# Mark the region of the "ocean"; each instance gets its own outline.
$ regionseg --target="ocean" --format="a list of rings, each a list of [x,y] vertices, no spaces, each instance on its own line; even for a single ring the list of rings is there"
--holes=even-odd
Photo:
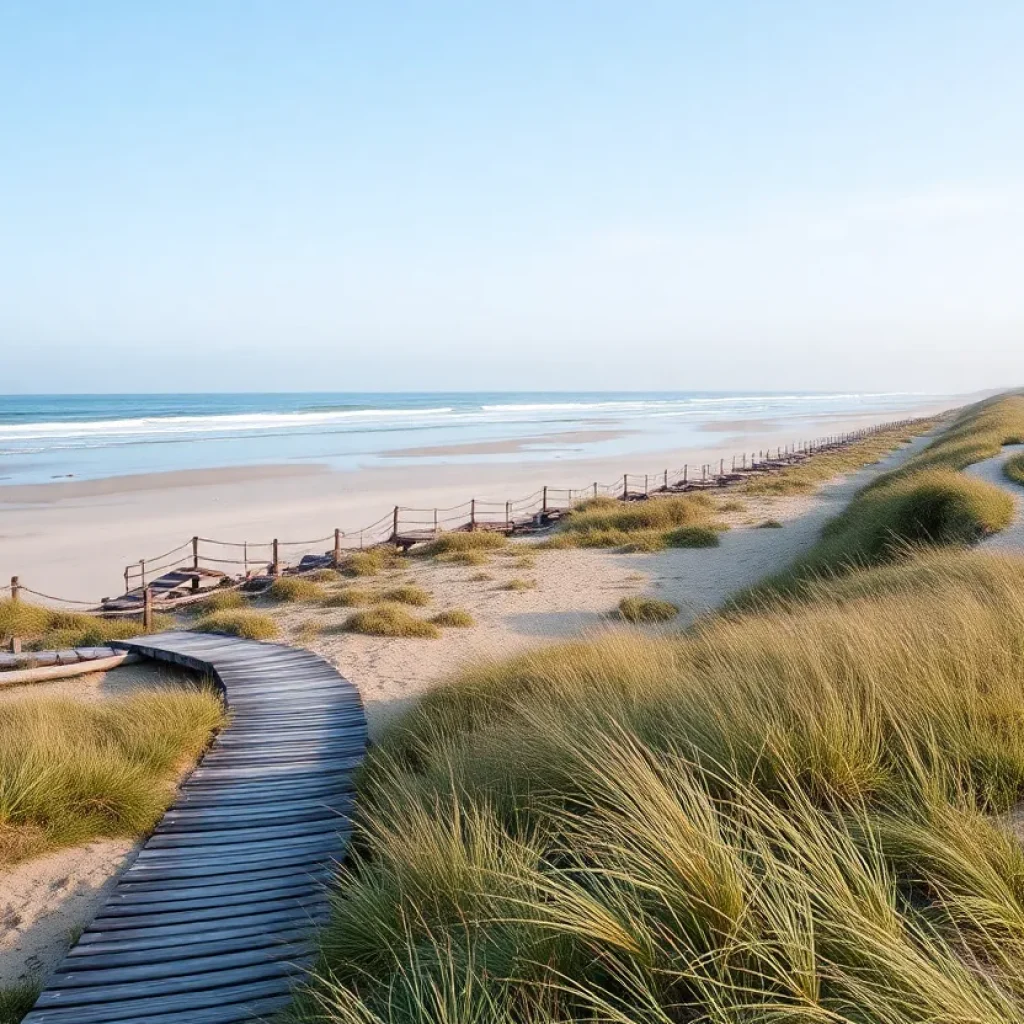
[[[194,394],[0,396],[0,483],[7,485],[256,464],[320,463],[339,469],[452,461],[543,461],[708,447],[744,433],[772,433],[784,423],[795,440],[818,436],[826,419],[866,414],[882,419],[901,415],[908,407],[944,396],[897,394],[668,392],[537,392]]]

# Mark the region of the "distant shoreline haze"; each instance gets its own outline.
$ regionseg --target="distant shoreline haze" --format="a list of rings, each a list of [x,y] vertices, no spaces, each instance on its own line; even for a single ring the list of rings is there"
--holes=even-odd
[[[335,469],[467,460],[493,462],[551,461],[565,458],[610,457],[698,446],[749,431],[776,432],[788,424],[795,440],[817,436],[816,423],[829,418],[866,416],[878,421],[916,404],[934,403],[947,396],[900,393],[604,392],[487,392],[344,393],[234,393],[123,395],[0,395],[0,484],[36,484],[66,479],[95,480],[121,475],[271,464],[320,464]]]

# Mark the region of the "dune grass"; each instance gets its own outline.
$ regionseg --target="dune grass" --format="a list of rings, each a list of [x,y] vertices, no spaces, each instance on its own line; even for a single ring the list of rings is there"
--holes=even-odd
[[[243,608],[248,605],[249,598],[240,591],[230,590],[221,592],[215,591],[201,600],[185,606],[186,613],[192,615],[205,615],[215,612]]]
[[[347,619],[342,627],[344,631],[382,637],[409,638],[436,638],[441,635],[437,625],[412,615],[405,607],[399,604],[383,603],[356,612]]]
[[[272,616],[250,609],[226,609],[212,612],[201,617],[190,628],[197,632],[222,633],[255,640],[268,640],[276,638],[279,634],[278,626]]]
[[[326,595],[322,584],[306,577],[292,576],[283,576],[275,579],[266,592],[266,596],[274,601],[284,603],[310,603],[318,601]]]
[[[42,989],[42,984],[32,981],[28,981],[0,989],[0,1024],[18,1024],[34,1005]]]
[[[1004,473],[1007,478],[1013,482],[1019,484],[1024,485],[1024,453],[1020,453],[1008,459],[1004,466]]]
[[[780,529],[784,527],[784,524],[780,521],[776,519],[766,519],[756,524],[756,529]]]
[[[0,642],[6,644],[14,637],[22,638],[24,650],[47,650],[94,646],[101,646],[113,640],[126,639],[140,635],[143,631],[141,620],[134,617],[104,618],[96,615],[55,610],[21,600],[17,601],[8,599],[0,601]],[[170,628],[174,621],[169,616],[158,614],[154,616],[154,631]]]
[[[534,589],[538,586],[536,580],[524,578],[515,577],[504,583],[500,588],[502,590],[516,592],[521,592]]]
[[[858,493],[844,511],[827,524],[818,543],[792,566],[734,599],[737,606],[754,605],[776,591],[799,593],[809,582],[823,575],[833,575],[901,559],[922,547],[966,546],[1007,527],[1013,519],[1014,506],[1011,496],[999,487],[959,472],[976,461],[997,455],[1004,444],[1016,442],[1024,433],[1024,397],[1010,393],[965,408],[934,441],[896,470],[882,475]]]
[[[212,689],[169,687],[91,703],[65,697],[28,695],[0,703],[0,864],[7,864],[56,848],[85,842],[94,838],[139,835],[151,828],[171,799],[173,779],[204,749],[212,731],[225,721],[224,704]]]
[[[375,576],[387,571],[405,567],[409,563],[396,548],[385,546],[381,546],[353,553],[344,558],[340,569],[344,575],[358,577],[368,577]]]
[[[618,616],[623,620],[636,624],[649,624],[669,621],[677,616],[679,607],[668,601],[636,596],[623,598],[619,603],[617,609]]]
[[[468,628],[475,625],[475,620],[469,612],[463,609],[445,609],[432,616],[429,621],[436,626],[451,628]]]
[[[295,1013],[301,1018],[364,1024],[616,1022],[622,1024],[797,1022],[801,1024],[991,1024],[1024,1019],[1024,850],[998,817],[1024,796],[1024,592],[1022,559],[949,549],[820,583],[811,598],[732,618],[711,618],[685,635],[655,638],[620,632],[481,666],[432,692],[384,735],[362,775],[356,853],[339,880],[312,988]]]
[[[856,471],[879,461],[893,451],[936,426],[933,421],[924,421],[913,425],[886,430],[836,450],[818,453],[798,464],[767,474],[750,478],[739,485],[743,493],[755,495],[787,495],[812,493],[830,479]]]
[[[493,552],[508,547],[510,541],[503,533],[488,531],[455,531],[442,534],[431,542],[414,549],[414,554],[421,557],[433,558],[471,552]]]
[[[355,586],[346,586],[330,591],[320,601],[321,606],[327,608],[343,608],[363,606],[372,603],[374,596],[372,592]]]
[[[413,606],[424,606],[430,603],[431,595],[428,591],[421,587],[409,584],[405,584],[397,587],[391,588],[382,592],[379,599],[383,602],[395,603]]]

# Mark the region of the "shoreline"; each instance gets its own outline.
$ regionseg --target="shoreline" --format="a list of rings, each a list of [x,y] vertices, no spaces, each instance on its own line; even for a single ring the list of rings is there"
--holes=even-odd
[[[513,500],[545,486],[582,487],[594,480],[619,480],[624,472],[660,474],[663,468],[730,460],[734,455],[793,442],[791,426],[783,420],[775,432],[740,434],[699,447],[602,458],[555,458],[539,461],[464,461],[335,471],[313,462],[297,466],[271,465],[113,477],[100,481],[62,481],[46,484],[0,486],[0,576],[18,575],[25,586],[67,599],[89,601],[122,592],[124,567],[177,546],[194,535],[254,544],[271,540],[323,536],[338,528],[350,534],[388,514],[398,500],[404,507],[445,508],[470,500]],[[956,406],[917,404],[892,412],[887,418],[856,416],[830,418],[821,424],[818,436],[908,417],[927,417]]]

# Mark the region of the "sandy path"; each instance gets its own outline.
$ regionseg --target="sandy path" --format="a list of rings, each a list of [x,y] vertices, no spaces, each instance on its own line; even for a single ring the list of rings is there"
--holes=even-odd
[[[494,554],[486,566],[468,567],[413,560],[410,567],[359,585],[372,590],[409,582],[430,591],[432,600],[424,615],[446,608],[466,608],[477,622],[471,629],[447,629],[440,640],[379,638],[340,632],[351,610],[299,607],[273,610],[289,640],[321,653],[360,688],[373,736],[414,698],[466,664],[504,657],[547,643],[622,625],[609,616],[623,596],[646,593],[672,600],[683,612],[668,628],[679,628],[741,589],[786,566],[814,543],[824,522],[843,508],[854,492],[880,473],[893,468],[929,443],[927,436],[914,441],[879,464],[828,484],[812,496],[771,498],[721,494],[719,499],[741,501],[744,509],[723,515],[733,526],[716,549],[674,549],[653,555],[626,555],[608,551],[571,549],[531,552],[529,540],[514,543],[509,553]],[[511,591],[504,588],[515,577],[535,583],[533,590]],[[782,529],[759,529],[752,525],[771,517],[783,523]]]
[[[0,867],[0,989],[18,982],[45,978],[57,965],[80,931],[95,915],[120,872],[129,864],[140,844],[130,839],[106,839],[36,857],[11,867]],[[15,701],[43,694],[97,701],[143,687],[176,685],[189,676],[144,662],[71,679],[0,690],[0,702]]]
[[[1003,466],[1014,455],[1024,451],[1024,445],[1011,445],[1004,447],[1000,455],[968,467],[965,472],[970,475],[1000,487],[1013,495],[1016,507],[1014,522],[1007,529],[985,539],[981,546],[988,550],[1009,551],[1024,551],[1024,488],[1009,480],[1003,473]]]

